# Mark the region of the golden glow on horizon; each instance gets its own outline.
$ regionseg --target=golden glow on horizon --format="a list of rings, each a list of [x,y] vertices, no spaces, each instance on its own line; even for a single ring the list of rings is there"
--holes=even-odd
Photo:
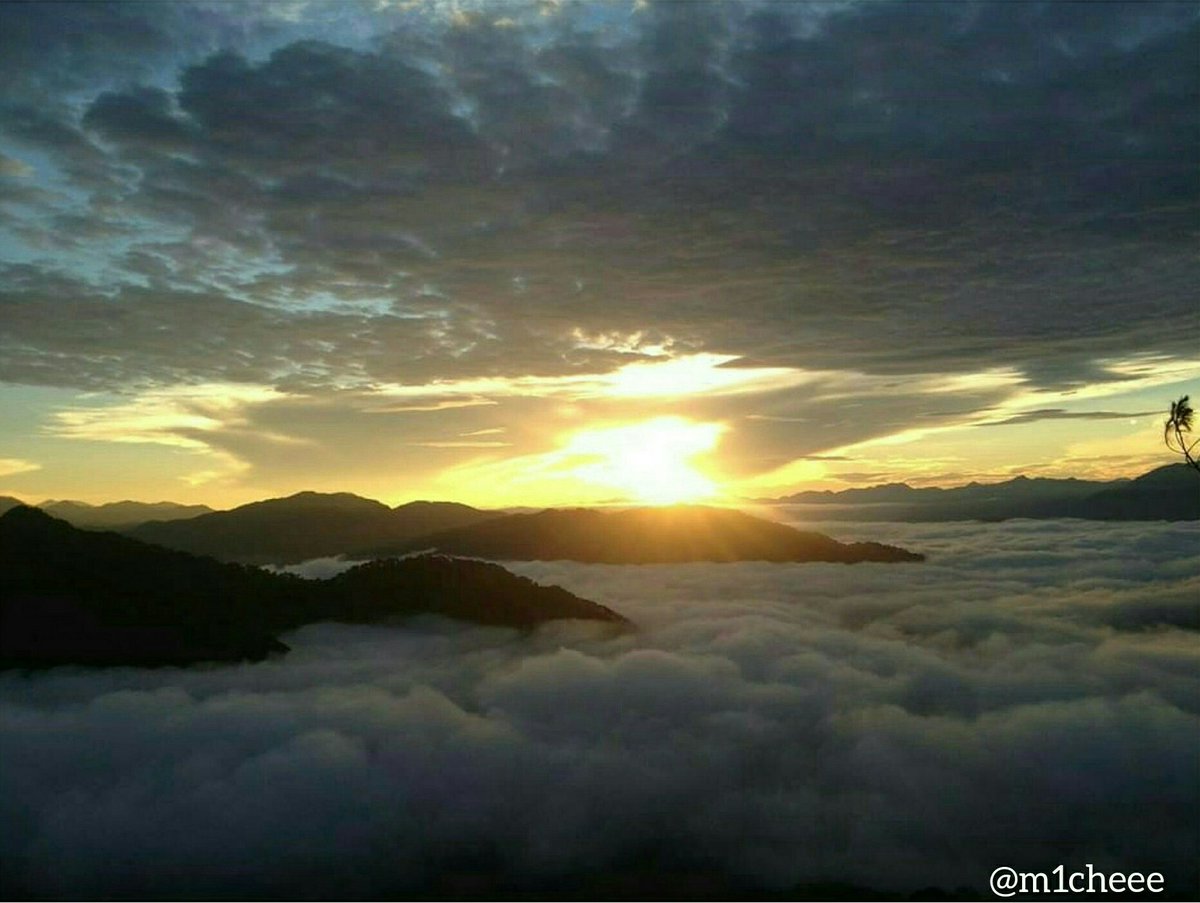
[[[713,452],[727,428],[723,423],[694,421],[682,416],[673,415],[628,422],[608,422],[560,434],[552,450],[510,457],[484,456],[439,471],[427,495],[467,500],[484,507],[631,504],[655,505],[718,499],[724,496],[723,486],[695,460]]]
[[[646,504],[777,496],[800,490],[903,481],[922,486],[1005,479],[1016,474],[1109,478],[1135,476],[1165,462],[1160,430],[1168,401],[1193,389],[1200,361],[1143,356],[1098,362],[1113,378],[1066,388],[1039,388],[1014,369],[906,377],[754,366],[727,355],[700,353],[672,356],[669,351],[602,373],[431,381],[421,385],[387,384],[308,395],[270,385],[220,382],[152,387],[123,394],[55,394],[28,435],[0,449],[0,494],[26,499],[76,498],[97,503],[132,497],[206,503],[220,508],[308,489],[351,492],[398,502],[419,498],[453,499],[482,507]],[[927,395],[934,413],[878,425],[847,444],[844,430],[814,436],[808,412],[842,404],[869,425],[894,395],[910,411]],[[761,422],[771,442],[770,471],[753,468]],[[784,430],[796,431],[796,457],[788,461]],[[743,395],[750,397],[741,417],[737,400]]]
[[[695,423],[679,417],[662,417],[630,425],[582,431],[574,435],[563,450],[565,454],[590,459],[572,469],[571,473],[583,482],[619,490],[638,502],[655,505],[697,501],[712,497],[718,493],[716,484],[692,465],[690,459],[714,449],[725,427],[716,423]]]

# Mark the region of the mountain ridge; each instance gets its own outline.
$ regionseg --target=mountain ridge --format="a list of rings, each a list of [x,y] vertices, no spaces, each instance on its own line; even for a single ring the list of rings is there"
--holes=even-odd
[[[936,521],[1074,518],[1102,520],[1200,520],[1200,485],[1186,464],[1168,464],[1134,478],[1105,481],[1020,476],[995,483],[972,482],[961,486],[915,488],[899,482],[838,491],[824,490],[799,492],[777,498],[757,500],[760,504],[806,506],[817,518],[832,521]]]
[[[51,515],[67,521],[75,526],[87,528],[112,529],[128,528],[150,520],[181,519],[214,512],[209,506],[200,504],[188,505],[167,501],[147,502],[123,500],[96,505],[74,500],[46,500],[36,506]]]
[[[803,531],[739,511],[698,506],[675,506],[663,508],[637,508],[621,510],[601,510],[585,508],[549,509],[535,513],[512,514],[391,545],[365,549],[361,554],[379,556],[432,549],[445,554],[462,555],[502,561],[529,560],[570,560],[591,563],[631,564],[750,561],[801,562],[896,562],[924,560],[924,555],[877,543],[841,543],[821,533]]]
[[[288,650],[277,635],[309,623],[328,621],[373,623],[420,614],[435,614],[480,624],[527,628],[552,620],[577,618],[626,625],[630,622],[615,611],[554,586],[544,586],[489,563],[437,556],[422,556],[371,562],[320,582],[154,546],[117,533],[82,530],[32,507],[22,506],[0,515],[0,667],[43,667],[65,664],[156,666],[216,661],[256,661]]]
[[[186,519],[146,522],[126,531],[129,536],[148,542],[229,561],[251,564],[293,564],[314,558],[335,556],[368,544],[401,542],[412,537],[492,518],[497,515],[455,502],[413,501],[391,508],[381,502],[348,493],[323,493],[304,491],[287,497],[257,501],[225,511],[218,511]]]

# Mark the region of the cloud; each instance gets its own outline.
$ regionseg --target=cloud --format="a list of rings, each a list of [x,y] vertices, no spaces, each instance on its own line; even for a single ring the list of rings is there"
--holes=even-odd
[[[970,373],[1010,367],[1049,387],[1092,378],[1095,359],[1132,350],[1184,354],[1194,322],[1195,260],[1180,237],[1194,224],[1200,187],[1187,161],[1200,141],[1191,111],[1198,78],[1189,60],[1199,19],[1185,5],[1106,4],[1102,11],[1003,4],[853,4],[829,9],[756,4],[613,7],[601,14],[567,4],[550,17],[517,3],[501,28],[489,16],[444,17],[432,6],[406,11],[308,4],[289,17],[265,8],[236,23],[210,6],[74,8],[89,26],[51,37],[46,14],[24,9],[27,76],[53,93],[61,55],[80,60],[73,110],[10,103],[0,114],[10,139],[44,154],[69,196],[18,217],[28,242],[62,243],[105,224],[124,223],[134,234],[107,247],[101,280],[115,314],[139,304],[133,288],[154,277],[179,291],[221,295],[253,321],[264,304],[284,331],[307,330],[312,301],[363,315],[328,321],[327,382],[354,368],[361,342],[412,349],[409,366],[441,380],[473,374],[566,376],[587,360],[615,366],[631,346],[744,357],[762,366],[881,373]],[[134,331],[121,339],[121,359],[83,368],[162,376],[153,338]],[[25,374],[44,380],[74,328],[23,347],[48,363]],[[214,337],[213,357],[228,368],[239,341]],[[281,362],[306,367],[305,349],[284,344]],[[380,309],[428,327],[401,331]],[[159,301],[168,324],[188,314]],[[62,321],[44,302],[29,315]]]
[[[39,470],[42,466],[35,462],[24,459],[16,458],[0,458],[0,476],[7,476]]]
[[[528,376],[512,378],[495,377],[463,380],[442,380],[427,384],[381,386],[378,390],[383,396],[427,398],[462,396],[499,398],[507,396],[560,397],[572,400],[597,399],[654,399],[686,400],[694,396],[719,397],[779,391],[815,381],[821,374],[809,374],[797,369],[736,366],[739,360],[736,356],[701,353],[660,360],[633,361],[608,372],[539,377]]]
[[[1080,419],[1089,420],[1134,419],[1151,416],[1159,416],[1161,411],[1122,412],[1116,411],[1068,411],[1057,408],[1047,408],[1027,412],[999,421],[991,421],[979,424],[981,426],[998,426],[1031,423],[1046,420]]]
[[[206,383],[147,390],[125,401],[84,396],[85,405],[60,408],[52,413],[44,429],[47,435],[68,440],[128,444],[150,444],[185,450],[199,456],[200,469],[181,473],[180,480],[193,487],[220,482],[230,482],[250,474],[253,464],[235,450],[240,441],[256,449],[290,446],[309,447],[314,443],[308,438],[251,426],[251,411],[287,397],[271,387],[251,384]]]
[[[28,177],[33,174],[34,170],[31,166],[22,160],[2,154],[0,154],[0,176],[16,179],[23,179]]]
[[[511,443],[500,441],[476,440],[440,440],[412,444],[429,448],[497,448],[510,447]]]
[[[51,429],[55,435],[75,439],[110,442],[163,444],[189,448],[207,448],[203,434],[246,424],[241,412],[248,406],[267,403],[284,397],[271,387],[233,384],[201,384],[152,390],[127,403],[60,410],[54,416]]]
[[[288,637],[294,651],[278,663],[181,671],[72,671],[0,675],[0,815],[5,885],[16,893],[171,897],[197,895],[385,897],[502,888],[518,891],[707,886],[736,893],[830,880],[883,889],[982,887],[997,862],[1032,871],[1092,862],[1097,869],[1162,871],[1174,893],[1195,889],[1198,697],[1194,621],[1181,622],[1200,567],[1195,525],[1016,522],[994,525],[838,525],[838,538],[896,541],[929,553],[929,562],[915,567],[745,564],[629,567],[526,562],[515,569],[617,607],[640,624],[634,635],[602,638],[584,625],[561,625],[528,635],[423,620],[404,629],[316,625]],[[338,563],[318,561],[312,575],[327,575]]]

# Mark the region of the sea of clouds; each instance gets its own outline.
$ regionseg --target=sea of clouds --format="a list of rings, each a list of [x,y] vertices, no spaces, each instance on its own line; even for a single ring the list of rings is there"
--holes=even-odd
[[[838,524],[827,529],[840,539],[875,539],[926,552],[924,565],[712,564],[641,566],[521,563],[511,569],[613,607],[638,622],[635,633],[565,622],[528,634],[428,619],[399,628],[315,624],[285,637],[294,652],[265,664],[185,670],[70,670],[0,675],[0,873],[6,895],[366,897],[428,892],[590,888],[599,894],[657,875],[695,895],[729,888],[774,891],[826,881],[897,890],[985,886],[995,866],[1048,870],[1059,864],[1165,874],[1168,892],[1195,893],[1200,822],[1200,524],[1013,521],[1002,524]],[[339,565],[319,561],[312,573],[326,576]]]

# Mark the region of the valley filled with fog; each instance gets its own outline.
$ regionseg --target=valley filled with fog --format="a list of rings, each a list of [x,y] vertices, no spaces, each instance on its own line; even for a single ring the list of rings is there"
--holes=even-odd
[[[636,622],[634,632],[569,621],[526,632],[419,618],[399,627],[318,624],[287,634],[288,656],[254,665],[159,670],[66,668],[0,675],[0,872],[7,895],[372,897],[431,890],[461,892],[678,886],[695,896],[734,888],[771,893],[830,881],[883,890],[968,887],[982,892],[997,865],[1032,871],[1093,863],[1098,870],[1164,872],[1168,893],[1195,892],[1200,823],[1200,523],[1012,521],[998,524],[803,524],[842,539],[890,542],[928,555],[921,564],[771,564],[591,565],[566,562],[514,562],[510,570],[611,607]],[[298,570],[325,577],[342,566],[325,560]]]

